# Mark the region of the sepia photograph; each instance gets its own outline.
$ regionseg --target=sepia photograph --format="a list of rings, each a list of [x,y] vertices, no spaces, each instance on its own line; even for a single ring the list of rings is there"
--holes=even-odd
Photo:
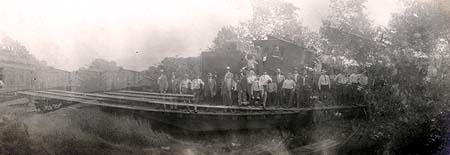
[[[366,155],[450,155],[450,0],[0,0],[0,155]]]

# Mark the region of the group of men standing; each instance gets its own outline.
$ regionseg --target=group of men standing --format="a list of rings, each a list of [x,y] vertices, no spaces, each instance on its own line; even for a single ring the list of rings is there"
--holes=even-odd
[[[223,78],[218,78],[217,74],[208,73],[206,79],[201,79],[199,75],[191,80],[186,73],[180,80],[173,72],[169,80],[162,69],[161,74],[157,81],[160,93],[165,93],[194,94],[194,102],[198,103],[203,100],[209,104],[238,105],[245,106],[260,106],[265,107],[270,106],[290,108],[293,107],[304,107],[311,106],[311,100],[313,96],[318,95],[321,101],[333,99],[340,104],[347,102],[356,102],[361,100],[361,91],[368,82],[368,79],[364,72],[358,74],[355,72],[352,73],[347,71],[334,75],[334,71],[330,74],[323,70],[319,74],[315,74],[306,68],[283,74],[280,68],[277,68],[273,75],[269,75],[266,71],[259,75],[255,73],[254,68],[249,67],[241,69],[238,74],[233,74],[227,65]]]

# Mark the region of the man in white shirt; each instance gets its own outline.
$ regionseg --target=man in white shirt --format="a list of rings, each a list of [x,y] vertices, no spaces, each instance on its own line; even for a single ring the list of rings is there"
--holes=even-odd
[[[323,69],[322,72],[319,78],[318,83],[318,88],[320,92],[320,96],[321,100],[324,100],[328,98],[330,89],[331,89],[331,84],[330,77],[324,73],[326,73],[325,69],[324,71]]]
[[[189,91],[192,81],[188,78],[189,76],[190,75],[186,74],[185,73],[184,78],[180,83],[179,86],[180,94],[188,94],[189,92]]]
[[[263,72],[263,76],[262,74],[259,78],[259,82],[263,89],[261,93],[262,101],[263,106],[265,107],[267,99],[267,94],[269,81],[272,81],[272,78],[266,73],[268,72]]]
[[[0,88],[1,90],[4,86],[4,83],[1,79],[0,81]]]
[[[204,85],[205,85],[203,81],[200,78],[200,76],[195,76],[197,77],[193,80],[192,81],[192,87],[191,87],[193,91],[194,95],[194,99],[195,103],[199,103],[200,99],[200,97],[201,91]]]
[[[252,54],[251,55],[247,54],[246,54],[245,58],[247,61],[247,66],[242,69],[252,70],[256,70],[256,66],[258,63],[256,59],[256,56]]]
[[[283,94],[284,94],[283,98],[286,99],[287,99],[287,106],[288,108],[292,107],[292,103],[295,89],[296,85],[295,81],[293,80],[293,76],[290,72],[287,77],[284,81],[282,86]]]

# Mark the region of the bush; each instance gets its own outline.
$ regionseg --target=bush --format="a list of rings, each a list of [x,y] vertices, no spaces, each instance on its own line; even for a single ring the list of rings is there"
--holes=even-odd
[[[166,145],[170,144],[174,142],[168,135],[161,133],[154,132],[151,128],[151,125],[147,122],[143,120],[138,120],[129,116],[118,116],[105,113],[99,110],[95,109],[81,112],[76,117],[72,117],[72,121],[84,132],[97,136],[105,140],[115,143],[120,144],[124,144],[141,147]]]
[[[33,151],[32,142],[29,137],[28,130],[27,132],[27,127],[25,124],[15,121],[9,121],[2,123],[0,126],[0,154],[15,155],[24,155],[39,154],[35,151]]]

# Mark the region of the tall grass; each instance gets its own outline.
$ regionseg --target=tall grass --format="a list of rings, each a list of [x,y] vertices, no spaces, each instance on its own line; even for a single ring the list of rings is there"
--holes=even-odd
[[[56,155],[110,155],[123,155],[127,154],[136,155],[145,154],[142,148],[166,146],[176,143],[166,134],[155,132],[151,129],[150,123],[144,120],[139,120],[129,116],[118,116],[103,112],[96,108],[85,108],[81,109],[73,108],[65,108],[53,112],[42,114],[35,114],[22,120],[18,121],[16,125],[13,124],[5,126],[0,124],[0,155],[7,154],[30,155],[45,155],[49,154]]]
[[[128,116],[122,116],[105,113],[97,109],[90,109],[90,110],[78,113],[75,117],[71,117],[71,119],[82,131],[90,134],[95,135],[105,140],[115,143],[120,144],[124,144],[141,147],[146,147],[167,145],[176,142],[167,135],[162,133],[154,132],[151,128],[151,124],[147,121],[138,119]]]
[[[21,155],[25,155],[32,154],[31,140],[29,138],[27,129],[25,125],[16,121],[9,121],[7,122],[3,122],[0,126],[0,154],[8,154]]]

